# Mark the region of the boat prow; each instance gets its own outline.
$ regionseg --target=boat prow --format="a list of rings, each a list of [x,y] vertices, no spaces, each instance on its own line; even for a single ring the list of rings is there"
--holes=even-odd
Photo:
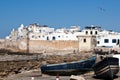
[[[119,71],[119,59],[118,58],[110,57],[105,57],[104,59],[97,63],[93,66],[93,69],[95,73],[95,76],[98,78],[100,78],[112,80],[116,75]]]

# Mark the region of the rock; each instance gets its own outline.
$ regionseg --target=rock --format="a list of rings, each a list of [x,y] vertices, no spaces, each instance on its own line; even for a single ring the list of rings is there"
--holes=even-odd
[[[70,80],[85,80],[82,76],[78,76],[72,75],[70,76]]]

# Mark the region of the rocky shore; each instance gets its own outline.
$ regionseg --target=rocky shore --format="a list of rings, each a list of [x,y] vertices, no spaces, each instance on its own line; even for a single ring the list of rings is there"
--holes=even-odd
[[[41,54],[37,53],[28,53],[30,54],[26,53],[16,52],[7,51],[3,50],[4,51],[0,51],[0,80],[31,80],[33,76],[35,79],[36,80],[55,80],[56,76],[47,76],[42,75],[40,70],[40,66],[46,64],[52,64],[57,63],[68,62],[80,60],[86,59],[96,54],[93,53],[95,52],[89,52],[73,53],[75,52],[71,53],[65,52],[64,51],[60,52],[48,53]],[[87,80],[99,80],[101,79],[96,79],[92,76],[94,76],[94,72],[90,72],[80,75],[81,76],[85,78]],[[60,76],[60,79],[63,80],[70,80],[70,76]],[[119,72],[118,76],[119,77],[114,80],[119,80],[120,72]]]
[[[29,54],[17,52],[4,51],[0,51],[0,77],[6,77],[10,75],[17,74],[28,71],[33,70],[35,69],[40,70],[40,66],[44,64],[51,64],[65,62],[77,61],[78,60],[85,59],[93,55],[92,52],[84,53],[84,56],[83,54],[73,53],[64,53],[64,55],[62,54],[63,55],[59,54],[51,53],[47,54],[49,53],[39,54],[37,53],[36,55],[35,53],[33,54],[31,53]]]

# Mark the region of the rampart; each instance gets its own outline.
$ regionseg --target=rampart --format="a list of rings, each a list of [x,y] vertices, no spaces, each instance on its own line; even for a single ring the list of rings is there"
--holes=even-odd
[[[66,41],[64,40],[60,41],[62,40],[58,41],[50,41],[36,40],[29,40],[29,41],[25,39],[17,41],[12,41],[6,40],[5,43],[5,48],[10,48],[16,50],[23,51],[27,51],[28,48],[29,50],[29,52],[32,53],[42,53],[47,52],[47,53],[51,52],[60,51],[69,51],[67,52],[72,51],[72,52],[78,49],[78,41],[70,41],[72,40]]]

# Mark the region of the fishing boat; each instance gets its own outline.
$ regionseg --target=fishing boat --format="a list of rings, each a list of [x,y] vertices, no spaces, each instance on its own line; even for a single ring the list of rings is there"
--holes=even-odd
[[[110,80],[114,80],[113,79],[119,71],[119,59],[114,57],[104,57],[106,58],[102,58],[104,59],[100,61],[93,66],[93,69],[95,73],[95,77],[98,78]]]
[[[115,54],[112,56],[119,59],[119,68],[120,66],[120,54]]]
[[[45,65],[41,66],[41,72],[45,74],[56,74],[65,75],[78,74],[78,73],[84,71],[82,72],[87,71],[88,71],[92,70],[92,66],[94,65],[96,60],[96,56],[92,56],[91,58],[84,60],[77,61],[71,62],[66,62],[57,64],[53,64]]]

